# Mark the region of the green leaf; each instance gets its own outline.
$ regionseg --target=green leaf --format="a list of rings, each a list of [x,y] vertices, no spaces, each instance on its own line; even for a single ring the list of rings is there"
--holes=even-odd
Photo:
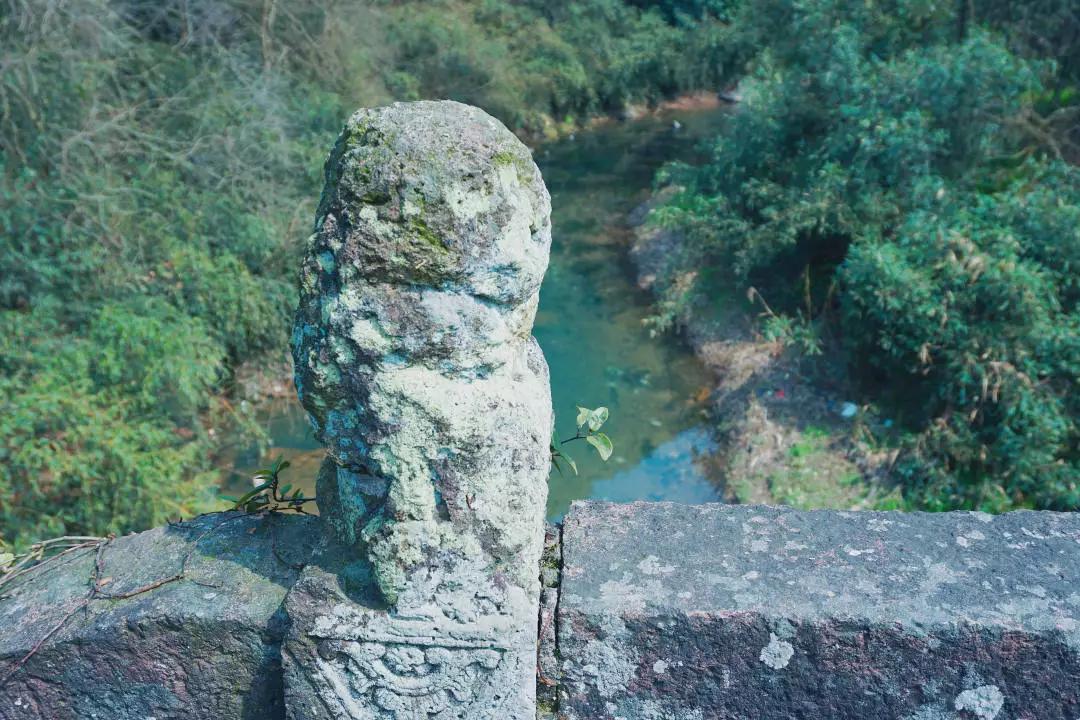
[[[552,455],[551,459],[553,465],[558,472],[560,476],[564,477],[565,475],[561,466],[559,460],[558,456]]]
[[[576,420],[576,424],[579,429],[583,427],[588,420],[590,415],[593,411],[591,409],[580,406],[577,406],[578,412]]]
[[[14,559],[14,555],[9,552],[0,553],[0,569],[4,569],[13,563]]]
[[[262,496],[253,499],[246,503],[244,507],[245,511],[251,513],[255,513],[269,505],[269,500]]]
[[[239,506],[243,505],[256,496],[263,492],[271,486],[272,482],[268,481],[261,484],[255,487],[250,491],[242,496],[236,501],[236,505]]]
[[[595,432],[606,422],[609,416],[609,411],[607,407],[601,406],[589,412],[587,420],[590,431]]]
[[[602,460],[607,461],[613,452],[613,444],[610,438],[605,433],[595,433],[586,437],[586,441],[596,449]]]

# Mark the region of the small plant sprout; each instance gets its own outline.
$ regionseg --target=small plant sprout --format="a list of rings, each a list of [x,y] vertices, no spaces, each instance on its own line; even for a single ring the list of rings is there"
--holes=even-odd
[[[614,448],[612,440],[604,433],[599,430],[609,418],[609,409],[603,406],[593,409],[577,406],[578,413],[576,420],[577,431],[575,435],[560,441],[554,431],[551,440],[551,453],[552,463],[561,475],[563,471],[561,463],[565,462],[576,475],[578,471],[575,461],[568,455],[561,450],[562,445],[578,440],[583,440],[594,448],[602,460],[606,462],[612,454]]]
[[[823,353],[822,342],[814,325],[809,319],[810,315],[804,315],[801,311],[794,317],[775,313],[762,296],[755,288],[751,287],[747,293],[748,300],[752,303],[756,301],[760,302],[765,310],[760,315],[764,320],[762,333],[767,341],[779,343],[787,348],[793,346],[807,356],[817,356]]]
[[[303,496],[300,489],[293,489],[291,484],[281,485],[280,474],[291,465],[279,455],[269,467],[258,471],[253,478],[254,488],[240,497],[222,495],[222,499],[234,504],[232,509],[249,513],[272,512],[284,512],[289,511],[306,514],[304,507],[305,503],[314,502],[316,498]]]

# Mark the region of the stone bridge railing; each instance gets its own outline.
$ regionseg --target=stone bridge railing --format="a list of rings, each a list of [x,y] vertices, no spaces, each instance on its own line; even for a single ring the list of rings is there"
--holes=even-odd
[[[359,112],[350,119],[327,164],[327,183],[304,262],[293,346],[299,394],[328,453],[316,486],[321,518],[227,514],[205,516],[70,553],[3,586],[0,602],[0,720],[196,718],[402,720],[524,720],[539,715],[574,720],[708,720],[713,718],[1080,719],[1080,519],[1072,514],[1022,512],[1003,515],[806,512],[751,506],[576,503],[558,530],[543,526],[552,418],[546,364],[530,333],[550,243],[549,196],[525,146],[480,110],[453,103],[415,103]]]

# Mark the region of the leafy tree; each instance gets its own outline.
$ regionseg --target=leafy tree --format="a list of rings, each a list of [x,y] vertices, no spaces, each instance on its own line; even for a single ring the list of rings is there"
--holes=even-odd
[[[894,394],[894,403],[925,429],[914,439],[899,471],[915,502],[930,508],[975,507],[999,511],[1016,506],[1068,509],[1080,507],[1080,457],[1077,453],[1080,411],[1076,390],[1080,376],[1080,316],[1076,300],[1076,270],[1080,254],[1077,202],[1080,198],[1080,170],[1061,166],[1031,168],[1032,175],[995,194],[974,193],[959,198],[945,192],[935,204],[909,214],[891,241],[853,244],[843,270],[845,326],[856,356],[871,358],[858,369]]]
[[[1077,169],[1068,165],[1067,136],[1056,136],[1045,114],[1048,88],[1060,86],[1062,66],[1044,62],[1046,54],[1017,52],[1023,32],[1002,15],[993,34],[961,3],[905,2],[842,3],[829,0],[796,3],[777,1],[758,4],[734,24],[762,49],[743,88],[746,101],[711,149],[710,161],[700,167],[670,167],[661,179],[676,188],[656,217],[685,235],[684,248],[667,268],[668,314],[733,284],[756,288],[777,311],[771,324],[791,328],[796,314],[828,337],[839,337],[830,359],[847,365],[866,393],[892,404],[908,433],[898,473],[911,503],[929,508],[976,507],[999,510],[1015,506],[1076,508],[1080,473],[1076,348]],[[802,334],[803,347],[821,348]],[[1063,96],[1055,90],[1056,113]]]

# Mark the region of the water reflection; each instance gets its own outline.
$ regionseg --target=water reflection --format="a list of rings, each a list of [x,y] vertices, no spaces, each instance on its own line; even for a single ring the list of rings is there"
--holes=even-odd
[[[684,431],[654,449],[634,467],[616,472],[612,477],[592,483],[590,498],[618,502],[630,502],[638,500],[676,502],[690,504],[713,502],[719,500],[708,458],[716,449],[716,443],[711,432],[703,427],[695,427]]]

